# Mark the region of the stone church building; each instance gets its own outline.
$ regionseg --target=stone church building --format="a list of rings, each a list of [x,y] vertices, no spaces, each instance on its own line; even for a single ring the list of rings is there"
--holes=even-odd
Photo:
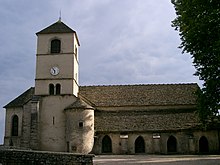
[[[134,154],[138,153],[147,154],[170,154],[174,153],[185,154],[195,154],[201,152],[217,152],[219,148],[219,131],[210,129],[203,131],[196,110],[196,97],[195,93],[199,88],[197,84],[162,84],[128,85],[90,86],[79,86],[78,75],[79,77],[79,56],[78,52],[80,44],[76,31],[75,31],[59,20],[48,27],[36,33],[37,37],[36,67],[35,86],[30,88],[6,105],[4,107],[6,110],[4,145],[36,150],[81,153],[108,154]]]

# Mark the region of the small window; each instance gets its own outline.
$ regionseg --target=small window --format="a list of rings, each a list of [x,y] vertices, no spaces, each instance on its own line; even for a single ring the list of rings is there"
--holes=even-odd
[[[53,121],[53,125],[55,125],[55,117],[53,115],[52,123]]]
[[[12,130],[11,135],[14,136],[18,136],[18,125],[19,119],[17,115],[14,115],[12,118]]]
[[[54,85],[53,84],[49,84],[49,93],[50,95],[54,95]]]
[[[81,120],[79,123],[79,128],[83,128],[84,124]]]
[[[56,84],[56,95],[60,95],[61,91],[61,85],[60,84]]]
[[[51,53],[60,53],[61,49],[61,41],[59,39],[55,39],[51,41]]]
[[[78,51],[76,46],[75,49],[75,54],[77,60],[77,57]]]

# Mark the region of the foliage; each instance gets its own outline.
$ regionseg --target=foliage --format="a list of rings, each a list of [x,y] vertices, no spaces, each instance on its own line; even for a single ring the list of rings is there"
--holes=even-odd
[[[220,105],[220,1],[218,0],[171,0],[174,6],[176,13],[177,17],[172,21],[172,25],[179,33],[181,41],[180,47],[184,53],[188,53],[192,56],[194,65],[196,69],[195,75],[199,77],[204,82],[203,87],[199,93],[199,110],[200,116],[203,122],[208,118],[215,116],[218,112]]]

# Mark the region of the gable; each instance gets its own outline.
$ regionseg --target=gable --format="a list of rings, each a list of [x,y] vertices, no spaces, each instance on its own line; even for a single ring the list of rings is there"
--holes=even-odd
[[[26,91],[10,102],[6,105],[5,104],[4,108],[19,107],[22,106],[30,100],[31,100],[34,95],[34,87],[29,88],[27,91]]]

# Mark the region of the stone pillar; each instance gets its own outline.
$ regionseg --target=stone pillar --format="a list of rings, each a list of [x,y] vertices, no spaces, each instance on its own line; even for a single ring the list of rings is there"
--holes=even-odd
[[[120,142],[121,150],[121,154],[128,154],[128,135],[120,135]]]
[[[23,110],[22,125],[21,141],[21,147],[24,148],[30,148],[30,131],[31,115],[31,102],[29,102],[23,106]]]
[[[30,129],[30,148],[36,150],[40,149],[39,148],[39,110],[40,98],[36,96],[32,99],[31,106],[31,112]]]
[[[195,154],[195,141],[194,137],[189,137],[188,142],[189,155],[190,154]]]
[[[161,146],[161,142],[160,138],[161,138],[159,133],[153,133],[153,137],[152,135],[153,141],[153,151],[156,155],[157,154],[161,153],[161,149],[160,151]]]

